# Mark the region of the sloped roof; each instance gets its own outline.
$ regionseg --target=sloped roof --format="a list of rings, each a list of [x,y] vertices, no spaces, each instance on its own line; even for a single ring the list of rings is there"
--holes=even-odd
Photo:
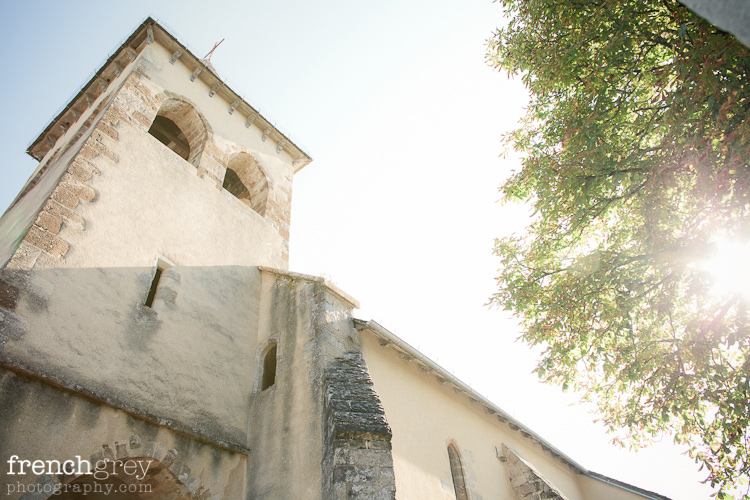
[[[514,431],[518,432],[525,438],[538,445],[553,457],[569,467],[573,472],[595,479],[653,500],[671,500],[667,497],[588,470],[578,463],[498,406],[474,390],[445,369],[430,359],[418,350],[376,322],[354,319],[355,327],[359,330],[367,330],[373,333],[379,339],[382,346],[390,346],[400,351],[405,359],[419,363],[423,371],[433,374],[440,383],[449,383],[460,393],[464,394],[470,401],[484,407],[485,412],[491,415],[495,415],[500,423],[505,423]]]
[[[199,58],[155,20],[149,16],[107,60],[104,64],[33,142],[27,147],[27,153],[40,162],[58,140],[83,113],[98,96],[105,92],[110,82],[116,78],[126,66],[134,60],[144,47],[153,42],[158,42],[174,55],[179,62],[186,65],[194,71],[195,78],[202,81],[230,103],[236,111],[248,119],[247,126],[255,126],[265,131],[270,129],[269,138],[282,146],[293,159],[295,173],[312,161],[311,157],[298,146],[220,78],[211,64]]]

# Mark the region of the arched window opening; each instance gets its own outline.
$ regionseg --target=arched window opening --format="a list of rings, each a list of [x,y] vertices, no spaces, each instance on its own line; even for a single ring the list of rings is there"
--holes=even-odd
[[[449,460],[452,478],[455,492],[456,500],[469,500],[468,492],[466,487],[463,468],[459,452],[455,444],[451,443],[448,447]]]
[[[235,171],[228,167],[227,169],[222,187],[239,199],[244,200],[250,200],[251,194]]]
[[[277,346],[275,343],[270,346],[265,355],[263,361],[263,368],[261,390],[264,390],[274,385],[275,383],[277,360]]]
[[[190,153],[190,146],[182,130],[171,120],[165,116],[157,115],[149,130],[149,133],[185,160],[188,160]]]
[[[223,184],[225,189],[259,214],[265,216],[269,187],[268,178],[258,163],[252,155],[245,153],[238,153],[229,158]]]
[[[178,97],[172,97],[162,103],[152,124],[149,131],[155,138],[177,153],[181,157],[197,167],[199,166],[206,144],[210,139],[211,131],[209,125],[195,107],[186,100]]]

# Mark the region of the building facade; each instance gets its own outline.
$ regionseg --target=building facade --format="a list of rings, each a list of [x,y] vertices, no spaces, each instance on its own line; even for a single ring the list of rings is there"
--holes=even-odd
[[[210,62],[198,58],[150,17],[135,31],[28,149],[40,165],[0,221],[0,486],[10,500],[55,498],[170,499],[531,499],[554,498],[575,500],[665,498],[588,471],[378,324],[353,319],[357,301],[324,279],[288,271],[290,209],[294,175],[312,159],[220,79]]]

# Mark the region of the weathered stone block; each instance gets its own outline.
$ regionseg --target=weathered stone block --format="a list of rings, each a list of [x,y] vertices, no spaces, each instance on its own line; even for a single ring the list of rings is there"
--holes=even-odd
[[[79,202],[79,197],[74,193],[67,190],[59,186],[52,192],[51,199],[57,202],[63,206],[69,209],[75,209]]]
[[[128,451],[128,441],[123,440],[115,442],[115,449],[116,457],[118,460],[127,458],[129,456]]]
[[[180,472],[178,476],[178,477],[182,482],[186,482],[190,476],[192,472],[192,471],[188,465],[182,464],[181,463]]]
[[[352,499],[373,500],[395,500],[395,487],[391,486],[375,485],[371,486],[367,485],[351,485],[348,498]]]
[[[15,310],[18,303],[20,293],[17,287],[7,283],[3,281],[0,281],[0,307],[10,310]]]
[[[79,156],[87,160],[89,160],[95,157],[99,154],[88,142],[82,147],[82,148],[79,154]]]
[[[391,450],[392,446],[390,440],[370,440],[368,443],[368,447],[371,449],[382,450]]]
[[[130,90],[134,92],[143,94],[144,97],[150,97],[152,94],[151,90],[138,79],[136,75],[132,75],[127,79],[126,87]]]
[[[85,225],[84,219],[70,209],[53,199],[47,201],[44,208],[45,211],[65,222],[68,226],[83,230]]]
[[[115,450],[108,444],[104,444],[102,447],[102,455],[105,460],[109,460],[114,461],[115,459]]]
[[[36,225],[49,232],[53,234],[57,234],[62,226],[62,220],[45,211],[39,212],[39,214],[35,222]]]
[[[392,466],[392,459],[391,454],[384,450],[359,450],[355,449],[350,451],[349,459],[351,464],[364,466],[383,467]]]
[[[377,469],[373,467],[351,466],[347,466],[343,467],[336,467],[334,471],[334,482],[343,482],[352,484],[373,482],[377,481],[378,477]]]
[[[186,486],[191,493],[193,493],[197,490],[201,483],[201,481],[199,477],[195,476],[192,476],[185,484]]]
[[[328,402],[333,410],[346,411],[351,411],[351,404],[348,400],[338,399],[332,399]]]
[[[162,460],[162,462],[166,467],[170,467],[175,461],[177,457],[177,451],[173,449],[167,452],[165,456]]]
[[[104,134],[116,140],[118,139],[118,132],[113,128],[106,123],[102,122],[100,122],[97,126],[97,130],[102,132]]]
[[[99,171],[89,166],[87,162],[82,159],[77,159],[68,168],[68,174],[75,179],[81,182],[87,182],[91,178],[93,174],[98,174]]]
[[[542,487],[541,483],[537,481],[528,482],[523,484],[519,486],[519,490],[523,496],[529,495],[531,493],[537,492],[541,491]]]
[[[67,182],[61,182],[59,187],[71,192],[79,198],[84,201],[93,201],[96,196],[96,191],[91,187],[84,184],[75,184]]]
[[[26,236],[24,240],[29,243],[47,252],[52,255],[61,257],[65,255],[69,249],[69,244],[65,241],[51,233],[47,232],[37,226],[32,226]]]
[[[372,400],[370,401],[352,401],[350,407],[352,412],[364,413],[377,414],[382,414],[383,410],[382,405],[377,401]]]
[[[134,120],[145,130],[149,129],[153,120],[153,119],[143,113],[139,111],[134,111],[131,115]]]
[[[142,445],[142,441],[140,436],[135,434],[132,434],[130,440],[130,449],[133,450],[138,450],[140,449]]]
[[[34,266],[42,250],[35,246],[23,240],[6,266],[6,270],[19,270],[24,271],[31,270]]]
[[[100,142],[94,141],[91,147],[99,154],[104,156],[110,160],[115,163],[119,162],[119,157],[107,147],[107,146]]]
[[[378,482],[382,484],[395,484],[395,476],[393,467],[383,467],[379,469]]]
[[[334,485],[333,499],[338,500],[346,500],[349,498],[348,493],[348,486],[344,483],[339,483]]]

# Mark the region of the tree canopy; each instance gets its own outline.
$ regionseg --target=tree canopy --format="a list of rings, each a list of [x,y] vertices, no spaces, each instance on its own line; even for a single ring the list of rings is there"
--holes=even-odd
[[[744,288],[721,287],[709,264],[731,244],[741,250],[718,265],[738,275],[750,261],[750,50],[731,35],[715,27],[674,0],[501,0],[509,20],[489,41],[488,57],[494,66],[522,79],[531,94],[527,113],[518,129],[507,135],[508,145],[522,152],[522,166],[500,187],[505,200],[527,200],[534,208],[527,234],[497,239],[495,250],[502,264],[493,303],[515,312],[522,320],[524,342],[543,348],[537,371],[543,380],[583,391],[598,407],[602,420],[615,434],[615,441],[640,446],[667,432],[689,447],[691,456],[708,471],[707,480],[718,489],[720,499],[742,492],[750,474],[750,310],[750,274]]]

